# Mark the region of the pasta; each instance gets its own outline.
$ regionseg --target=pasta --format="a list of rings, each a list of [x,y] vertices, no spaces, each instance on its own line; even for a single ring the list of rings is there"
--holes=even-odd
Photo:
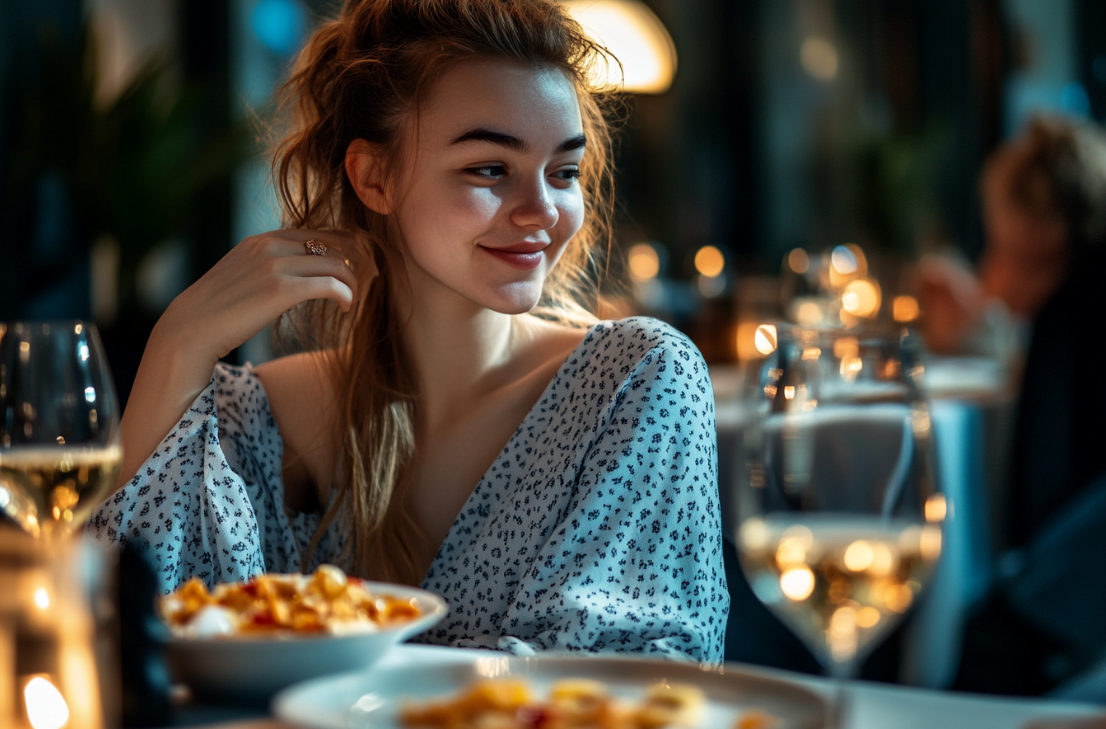
[[[202,581],[194,577],[161,601],[161,612],[166,622],[176,633],[197,637],[228,634],[243,635],[282,633],[330,633],[367,632],[418,617],[421,613],[414,601],[370,593],[362,580],[346,576],[339,568],[323,564],[313,575],[291,574],[258,575],[248,582],[219,584],[210,593]]]
[[[619,700],[609,695],[601,682],[581,679],[562,680],[553,685],[546,700],[540,701],[533,697],[526,682],[518,679],[493,679],[475,682],[459,697],[403,707],[400,714],[401,726],[422,729],[651,729],[694,726],[704,703],[703,693],[694,686],[660,683],[648,688],[640,702],[635,703]]]

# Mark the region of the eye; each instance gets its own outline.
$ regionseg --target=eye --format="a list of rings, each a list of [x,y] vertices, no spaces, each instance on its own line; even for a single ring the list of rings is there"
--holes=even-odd
[[[582,174],[580,169],[576,167],[569,167],[556,171],[552,176],[556,179],[567,182],[571,182],[580,178],[581,178]]]
[[[506,175],[506,167],[503,165],[487,165],[483,166],[467,168],[464,170],[468,174],[478,178],[490,180],[496,180]]]

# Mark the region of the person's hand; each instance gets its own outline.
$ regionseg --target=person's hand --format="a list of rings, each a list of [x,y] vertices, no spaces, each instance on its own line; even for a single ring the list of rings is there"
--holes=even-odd
[[[245,342],[293,306],[311,299],[329,299],[337,301],[342,311],[348,311],[357,299],[357,278],[344,260],[359,246],[351,233],[297,229],[273,231],[244,239],[202,277],[175,299],[158,322],[155,333],[158,344],[189,351],[191,358],[212,363]],[[321,241],[327,249],[323,255],[310,255],[305,244],[308,240]]]
[[[217,360],[236,348],[292,307],[310,299],[332,299],[346,312],[357,302],[358,280],[345,261],[361,249],[351,233],[299,229],[274,231],[244,239],[194,284],[175,299],[158,322],[148,342],[128,400],[121,426],[124,454],[119,484],[127,482],[208,384]],[[309,255],[305,241],[319,240],[327,247],[324,255]]]
[[[919,264],[917,272],[918,278],[918,295],[923,315],[921,327],[926,346],[932,351],[942,353],[954,353],[959,350],[968,334],[982,320],[986,302],[978,280],[966,266],[942,256],[926,256]]]

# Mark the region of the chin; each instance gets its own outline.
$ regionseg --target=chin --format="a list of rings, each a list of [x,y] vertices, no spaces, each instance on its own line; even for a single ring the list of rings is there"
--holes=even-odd
[[[492,296],[486,297],[481,303],[484,307],[503,314],[515,315],[527,313],[535,307],[540,299],[542,288],[541,283],[527,282],[522,282],[499,287]]]

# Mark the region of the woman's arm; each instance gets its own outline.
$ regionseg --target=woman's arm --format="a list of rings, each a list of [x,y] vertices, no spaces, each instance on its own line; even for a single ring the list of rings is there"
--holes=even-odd
[[[352,250],[350,234],[333,231],[280,230],[244,239],[199,280],[174,300],[156,325],[145,350],[122,421],[124,458],[119,484],[128,482],[209,382],[215,363],[293,306],[309,299],[328,298],[337,301],[346,312],[357,298],[357,280],[343,260],[343,249]],[[313,238],[324,241],[330,249],[325,256],[307,255],[303,242]]]

